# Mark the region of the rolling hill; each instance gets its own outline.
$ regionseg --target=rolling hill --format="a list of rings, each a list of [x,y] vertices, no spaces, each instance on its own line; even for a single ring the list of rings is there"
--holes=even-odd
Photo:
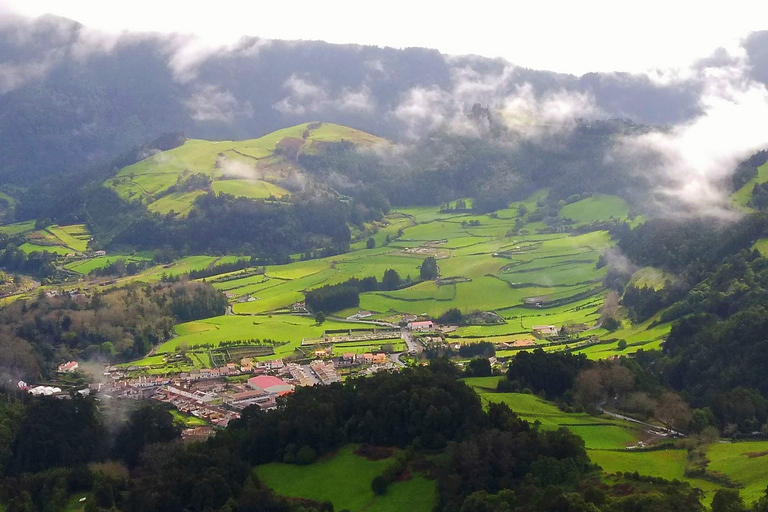
[[[154,154],[134,164],[123,168],[104,185],[116,191],[123,199],[143,202],[151,210],[162,214],[187,215],[195,198],[209,190],[250,198],[277,199],[290,194],[290,189],[298,191],[304,180],[298,159],[301,154],[320,154],[328,143],[347,141],[359,146],[369,146],[388,143],[385,139],[351,128],[334,124],[316,122],[302,124],[276,131],[259,138],[240,141],[214,141],[188,139],[180,147]]]

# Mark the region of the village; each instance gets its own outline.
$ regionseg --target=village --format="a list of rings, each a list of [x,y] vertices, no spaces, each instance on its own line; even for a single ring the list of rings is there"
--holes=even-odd
[[[154,400],[168,404],[185,416],[197,418],[206,424],[184,430],[184,439],[200,439],[212,434],[218,428],[224,428],[247,407],[252,406],[265,410],[277,408],[279,398],[291,393],[298,387],[328,385],[341,381],[349,376],[364,376],[383,371],[397,371],[405,365],[404,358],[415,363],[423,351],[437,350],[439,354],[445,349],[458,351],[462,345],[460,341],[448,338],[455,327],[438,325],[432,321],[408,318],[409,322],[401,329],[382,329],[364,333],[328,333],[320,338],[302,340],[302,347],[309,349],[306,359],[292,361],[281,359],[259,360],[255,357],[242,357],[213,368],[198,368],[174,374],[152,373],[151,368],[128,365],[114,365],[106,367],[100,376],[90,376],[95,381],[76,390],[64,383],[82,370],[77,361],[64,362],[57,368],[58,380],[48,384],[31,386],[19,381],[18,387],[32,394],[68,398],[73,391],[83,396],[95,392],[100,399]],[[497,353],[528,349],[545,344],[562,343],[563,330],[553,325],[536,325],[531,328],[531,337],[509,342],[494,343]],[[387,341],[402,338],[406,343],[406,352],[388,353],[381,351],[358,353],[350,351],[334,354],[335,344],[354,342]],[[505,358],[489,357],[492,365],[502,364]]]

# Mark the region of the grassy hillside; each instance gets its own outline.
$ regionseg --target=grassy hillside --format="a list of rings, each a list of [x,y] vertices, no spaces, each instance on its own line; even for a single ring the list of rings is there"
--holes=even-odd
[[[411,512],[429,512],[434,504],[436,482],[425,479],[421,474],[413,474],[407,479],[391,484],[385,495],[375,496],[371,489],[371,482],[375,476],[379,475],[390,462],[388,459],[376,460],[369,460],[355,454],[356,445],[348,445],[334,454],[307,466],[301,466],[290,464],[274,463],[258,466],[255,471],[260,480],[278,494],[285,496],[332,502],[335,510],[348,510],[352,512],[372,511]]]
[[[361,145],[369,145],[385,143],[384,139],[344,126],[320,123],[306,123],[273,132],[257,139],[238,141],[212,141],[189,139],[181,146],[171,150],[155,154],[141,161],[120,170],[116,176],[104,183],[125,199],[142,201],[152,210],[162,214],[174,213],[181,216],[188,213],[195,198],[207,190],[251,198],[279,198],[290,193],[279,184],[292,172],[301,170],[296,160],[299,154],[320,152],[327,142],[349,141]],[[209,187],[198,184],[184,186],[184,181],[197,173],[207,176],[212,182]],[[171,186],[178,186],[178,191],[170,191]]]
[[[738,190],[731,195],[731,200],[733,204],[751,212],[752,209],[748,206],[747,206],[752,196],[752,192],[755,185],[768,181],[768,163],[766,163],[759,167],[758,168],[758,174]]]

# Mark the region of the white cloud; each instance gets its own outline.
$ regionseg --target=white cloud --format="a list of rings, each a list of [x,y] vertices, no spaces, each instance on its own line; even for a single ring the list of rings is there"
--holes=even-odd
[[[209,122],[213,121],[218,122],[230,123],[234,121],[235,117],[240,115],[250,117],[253,115],[252,108],[249,102],[241,105],[229,91],[222,91],[218,87],[211,85],[205,85],[197,90],[185,103],[187,108],[190,112],[191,117],[196,121]]]
[[[622,140],[617,156],[639,173],[658,183],[655,199],[659,208],[671,215],[697,215],[713,217],[733,218],[739,215],[729,206],[729,191],[728,179],[738,163],[768,145],[768,132],[765,128],[765,121],[768,117],[768,91],[765,86],[749,78],[745,55],[731,53],[728,60],[718,59],[698,64],[692,71],[702,86],[699,105],[703,113],[697,118],[664,131],[655,131],[642,135],[626,137]]]

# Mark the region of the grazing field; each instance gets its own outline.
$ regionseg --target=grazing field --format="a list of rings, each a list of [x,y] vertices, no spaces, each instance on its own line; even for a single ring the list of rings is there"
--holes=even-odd
[[[531,394],[517,393],[501,393],[495,392],[495,386],[500,377],[479,378],[465,379],[466,383],[475,390],[484,402],[505,403],[520,417],[530,422],[539,422],[543,429],[554,429],[565,427],[583,438],[588,449],[623,449],[627,446],[636,444],[640,439],[641,433],[637,426],[629,422],[607,418],[591,416],[585,413],[567,413],[560,410],[553,404]]]
[[[60,240],[63,244],[77,252],[84,252],[87,250],[88,242],[91,237],[85,225],[81,224],[76,225],[64,226],[49,226],[46,230]]]
[[[600,254],[615,243],[605,231],[594,231],[583,234],[532,234],[528,228],[514,235],[511,231],[520,204],[533,208],[542,191],[523,202],[514,204],[493,216],[462,213],[440,213],[436,207],[405,208],[392,213],[386,220],[375,225],[375,249],[364,249],[365,235],[352,252],[325,258],[267,267],[265,274],[218,281],[216,275],[206,279],[228,294],[234,315],[266,315],[302,301],[307,290],[343,282],[353,277],[375,276],[380,282],[386,269],[395,269],[403,280],[411,279],[413,283],[394,290],[379,290],[361,293],[358,309],[372,311],[374,318],[393,318],[407,314],[437,316],[454,307],[467,314],[473,311],[494,311],[505,320],[504,324],[462,327],[452,335],[470,340],[498,337],[527,337],[533,325],[543,324],[597,327],[604,294],[601,282],[608,268],[596,268]],[[615,353],[618,339],[628,338],[628,352],[642,348],[658,347],[668,332],[668,325],[648,330],[644,326],[626,326],[613,334],[599,328],[588,332],[609,343],[583,350],[592,357],[606,357]],[[621,199],[610,196],[595,196],[572,204],[573,214],[587,222],[586,212],[596,208],[605,216],[625,214],[626,206]],[[164,268],[155,267],[131,279],[154,280],[165,272],[170,275],[189,270],[191,258]],[[420,265],[429,255],[436,258],[441,280],[418,282]],[[637,276],[650,284],[652,276],[647,272]],[[200,260],[196,268],[203,268],[212,260]]]
[[[272,196],[279,198],[289,194],[289,192],[281,187],[265,181],[257,180],[235,179],[233,180],[217,180],[212,184],[212,188],[217,194],[222,193],[256,199],[264,199]]]
[[[178,215],[185,215],[191,208],[195,198],[210,188],[215,192],[253,198],[283,197],[289,192],[276,184],[298,169],[292,161],[299,153],[316,153],[322,150],[324,144],[343,140],[362,145],[386,144],[384,139],[344,126],[320,123],[307,123],[273,132],[257,139],[238,141],[212,141],[188,139],[179,147],[153,155],[143,160],[120,170],[117,175],[105,182],[105,186],[113,189],[124,199],[143,202],[152,210],[162,214],[173,212]],[[202,183],[190,187],[170,190],[172,186],[181,185],[191,176],[196,174],[206,175],[213,182],[209,185]],[[294,150],[296,155],[284,156]]]
[[[315,463],[305,466],[275,463],[258,466],[255,471],[260,481],[280,495],[332,502],[336,511],[346,509],[352,512],[375,511],[429,512],[434,505],[436,486],[434,481],[426,479],[419,474],[415,474],[409,479],[391,484],[384,496],[377,496],[372,492],[370,484],[374,477],[380,474],[389,463],[388,459],[374,461],[363,458],[355,454],[356,445],[347,445],[336,453],[322,458]]]
[[[157,349],[157,354],[173,353],[178,347],[185,345],[190,348],[200,347],[211,348],[219,346],[223,341],[246,341],[252,339],[269,339],[280,342],[289,342],[289,344],[276,347],[276,358],[290,355],[300,344],[302,339],[321,336],[327,329],[348,329],[356,325],[349,323],[329,320],[318,326],[311,316],[280,315],[264,316],[249,316],[225,315],[202,320],[184,323],[175,326],[178,336],[160,345]]]
[[[652,267],[643,267],[635,272],[631,277],[629,284],[639,288],[648,287],[657,290],[664,288],[666,281],[674,278],[663,270]]]
[[[608,220],[612,218],[619,220],[627,219],[629,214],[629,209],[627,203],[621,197],[599,194],[588,198],[566,205],[560,210],[559,215],[562,218],[570,218],[580,224],[589,224],[595,222]]]
[[[768,162],[758,168],[758,175],[732,194],[731,197],[732,204],[740,207],[749,211],[753,210],[748,206],[747,206],[752,196],[752,192],[756,184],[760,184],[768,181]]]
[[[66,269],[83,274],[87,274],[93,270],[105,267],[119,260],[124,260],[126,263],[131,262],[146,261],[150,258],[134,255],[126,255],[114,254],[116,255],[100,256],[83,260],[72,261],[64,265]]]
[[[27,242],[19,246],[19,248],[26,253],[29,254],[33,252],[47,252],[54,253],[58,255],[63,256],[73,252],[70,248],[59,245],[39,245]]]
[[[21,222],[0,226],[0,233],[11,236],[22,234],[29,232],[34,231],[35,227],[35,221],[33,220]]]
[[[765,495],[766,487],[768,487],[768,441],[756,441],[752,442],[718,443],[710,445],[707,451],[707,458],[711,460],[707,470],[725,475],[744,486],[740,492],[746,503],[750,504],[757,499]]]

